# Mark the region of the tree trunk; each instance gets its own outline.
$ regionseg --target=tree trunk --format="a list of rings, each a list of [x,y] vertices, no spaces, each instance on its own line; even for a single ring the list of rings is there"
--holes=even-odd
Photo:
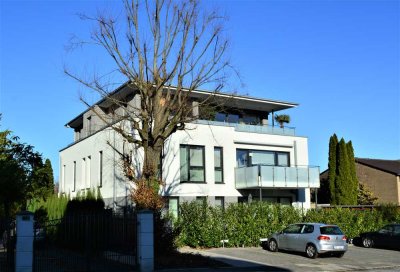
[[[149,146],[144,148],[144,162],[142,175],[144,179],[150,181],[158,178],[158,173],[159,169],[161,171],[159,168],[160,163],[162,146],[161,144],[157,144],[156,146]]]

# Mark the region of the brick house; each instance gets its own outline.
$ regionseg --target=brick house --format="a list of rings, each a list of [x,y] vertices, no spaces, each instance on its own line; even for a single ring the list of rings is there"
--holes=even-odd
[[[387,160],[375,159],[355,158],[356,166],[356,171],[359,182],[367,186],[374,196],[378,198],[377,203],[394,203],[400,206],[400,160]]]
[[[377,203],[381,204],[386,203],[392,203],[400,205],[400,160],[387,160],[377,159],[355,158],[356,170],[358,181],[364,185],[372,192],[374,196],[378,198]],[[318,193],[318,203],[329,203],[328,196],[328,178],[329,172],[328,169],[320,173],[321,188]]]

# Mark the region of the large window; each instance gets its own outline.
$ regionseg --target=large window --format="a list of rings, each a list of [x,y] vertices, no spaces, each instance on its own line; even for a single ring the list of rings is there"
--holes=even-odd
[[[289,152],[268,151],[260,150],[255,150],[237,149],[236,155],[237,157],[237,167],[244,167],[258,165],[286,166],[290,166]]]
[[[184,145],[180,145],[180,178],[181,182],[188,182],[201,183],[205,182],[205,165],[204,146]]]
[[[224,179],[223,178],[223,151],[222,147],[214,147],[214,175],[215,183],[223,183]]]

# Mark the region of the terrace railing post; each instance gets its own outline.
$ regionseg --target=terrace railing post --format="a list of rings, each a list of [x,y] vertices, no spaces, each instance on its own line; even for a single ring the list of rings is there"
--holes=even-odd
[[[33,271],[33,253],[34,231],[34,214],[30,212],[25,211],[18,214],[16,220],[17,225],[16,227],[17,231],[16,252],[15,272],[29,271]]]

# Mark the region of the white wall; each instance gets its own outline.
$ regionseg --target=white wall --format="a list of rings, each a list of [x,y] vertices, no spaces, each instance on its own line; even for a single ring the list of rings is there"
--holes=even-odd
[[[167,151],[163,166],[163,170],[166,187],[162,195],[177,196],[240,196],[240,194],[235,188],[235,178],[234,169],[236,166],[236,149],[249,149],[279,151],[289,152],[290,156],[291,166],[298,165],[308,165],[308,155],[307,138],[266,134],[239,132],[235,131],[233,127],[201,125],[202,124],[189,124],[186,131],[177,131],[166,144],[165,147]],[[180,175],[179,168],[180,170],[179,148],[180,144],[201,145],[205,146],[206,180],[206,184],[192,183],[180,183],[179,179]],[[223,147],[224,184],[215,184],[214,179],[214,146]]]
[[[60,192],[69,194],[74,198],[79,191],[83,192],[87,188],[92,188],[97,189],[100,184],[100,150],[103,154],[103,174],[101,192],[103,198],[112,199],[116,197],[123,197],[129,194],[131,186],[125,179],[122,174],[122,169],[119,160],[119,155],[106,143],[116,144],[117,150],[122,150],[123,141],[119,135],[110,129],[106,129],[74,144],[60,152]],[[74,160],[76,163],[76,188],[73,192],[73,176]],[[83,166],[83,158],[85,158],[86,166]],[[88,164],[90,160],[90,169]]]
[[[280,151],[289,152],[291,165],[308,165],[308,149],[307,138],[303,137],[286,136],[256,133],[236,132],[233,127],[215,126],[196,124],[187,124],[187,131],[177,131],[165,144],[165,156],[163,164],[163,179],[167,183],[161,193],[165,196],[196,197],[194,196],[214,196],[237,197],[241,195],[235,188],[236,149],[247,149]],[[85,181],[81,180],[82,174],[82,158],[91,157],[90,180],[91,187],[98,187],[99,177],[99,151],[103,151],[103,184],[101,191],[103,198],[124,197],[129,194],[130,185],[126,183],[118,163],[119,157],[106,142],[116,143],[118,149],[122,150],[122,140],[118,135],[114,138],[115,131],[106,129],[65,149],[60,152],[60,164],[61,192],[70,193],[73,197],[79,189],[84,189]],[[196,183],[180,183],[180,167],[179,148],[180,144],[200,145],[205,146],[205,163],[206,183],[202,184]],[[223,148],[223,166],[224,184],[214,184],[214,150],[216,146]],[[306,203],[293,203],[306,208],[310,206],[309,189],[300,192],[300,198]],[[73,161],[76,161],[77,178],[76,191],[72,193],[73,179]],[[141,151],[136,155],[137,163],[141,163],[142,159]],[[65,164],[65,174],[62,172]]]

